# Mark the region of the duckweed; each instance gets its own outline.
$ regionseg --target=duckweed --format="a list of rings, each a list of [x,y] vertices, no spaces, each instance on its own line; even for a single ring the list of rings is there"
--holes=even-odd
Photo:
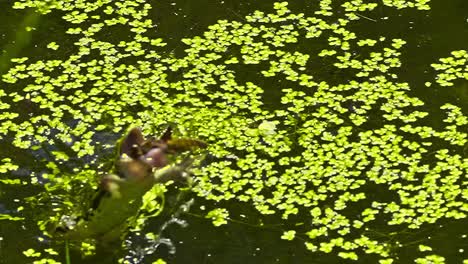
[[[51,208],[55,215],[43,217],[57,220],[61,213],[73,211],[72,197],[63,194],[62,190],[74,190],[86,198],[85,192],[94,188],[103,159],[99,154],[113,143],[103,135],[116,135],[132,124],[155,133],[167,124],[177,124],[180,133],[207,141],[212,158],[206,165],[194,169],[195,185],[192,190],[203,200],[219,202],[230,201],[247,205],[287,226],[292,226],[301,218],[301,228],[284,230],[277,235],[285,240],[303,239],[307,251],[337,254],[340,258],[358,261],[365,256],[374,255],[380,263],[394,263],[396,247],[401,246],[399,233],[405,230],[416,230],[445,219],[466,219],[468,194],[465,187],[468,162],[461,154],[467,142],[467,118],[457,105],[445,104],[439,110],[446,114],[441,128],[424,125],[429,115],[422,100],[409,94],[411,86],[399,77],[402,51],[407,43],[404,39],[381,36],[363,37],[350,26],[380,6],[429,10],[429,0],[368,2],[347,0],[337,8],[328,0],[319,1],[312,15],[290,11],[287,2],[274,3],[274,12],[255,11],[240,21],[219,20],[201,35],[181,40],[185,53],[179,57],[164,52],[164,39],[149,37],[148,31],[154,27],[148,13],[152,4],[139,1],[16,1],[14,8],[33,7],[43,13],[61,11],[69,27],[66,31],[74,41],[74,52],[64,59],[34,60],[19,58],[12,60],[14,66],[1,78],[6,85],[0,91],[0,138],[19,148],[34,151],[53,149],[49,160],[44,160],[46,171],[32,176],[29,184],[44,186],[46,195],[29,201],[45,205],[52,194],[58,202]],[[466,79],[466,51],[453,51],[451,56],[431,65],[438,72],[437,79],[426,81],[449,87],[455,79]],[[166,190],[159,186],[145,197],[143,208],[145,214],[133,220],[134,230],[142,230],[148,219],[159,214],[162,205],[154,199]],[[227,224],[233,215],[229,207],[209,209],[205,216],[216,226]],[[106,41],[99,32],[125,27],[130,39]],[[90,161],[73,174],[64,172],[62,165],[77,159]],[[0,165],[0,172],[4,175],[19,168],[7,156]],[[417,263],[444,263],[444,257],[435,254],[413,260]],[[347,75],[341,80],[331,80],[324,76],[321,67]],[[324,45],[314,51],[294,49],[299,44],[316,43]],[[52,37],[46,47],[51,52],[60,51],[62,45]],[[16,111],[24,103],[35,107],[31,113]],[[280,98],[272,106],[268,99],[269,94],[280,94]],[[420,252],[431,252],[432,245],[416,245]],[[40,257],[40,253],[31,249],[26,251],[29,257]],[[81,251],[92,253],[92,246],[83,243]],[[242,67],[254,69],[256,75],[246,74]],[[38,225],[45,231],[46,222],[40,219]],[[386,198],[374,196],[380,192],[388,194]],[[12,184],[3,178],[2,184]]]

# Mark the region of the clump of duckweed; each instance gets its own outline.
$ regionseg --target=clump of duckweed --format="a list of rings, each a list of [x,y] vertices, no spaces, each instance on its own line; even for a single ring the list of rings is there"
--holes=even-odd
[[[468,54],[466,50],[459,50],[453,51],[451,53],[452,56],[444,58],[440,58],[439,61],[441,63],[434,63],[430,65],[438,72],[436,80],[437,83],[442,86],[453,86],[453,81],[460,79],[468,80],[468,64],[467,62],[468,58]]]
[[[183,57],[168,56],[162,52],[163,40],[148,37],[145,33],[154,26],[148,16],[151,5],[142,1],[59,2],[47,5],[38,1],[22,1],[15,4],[17,8],[34,5],[47,13],[57,9],[65,11],[63,18],[69,25],[68,34],[75,39],[75,52],[64,59],[39,60],[28,62],[28,58],[19,58],[2,80],[12,85],[0,89],[0,138],[11,141],[14,146],[25,149],[68,145],[67,151],[54,151],[48,165],[46,191],[59,196],[61,188],[70,189],[77,176],[61,174],[59,162],[67,163],[71,157],[96,159],[97,140],[102,133],[119,133],[131,124],[143,126],[143,131],[155,132],[166,123],[176,123],[182,132],[207,141],[212,157],[206,166],[195,170],[196,185],[192,190],[205,199],[219,202],[234,201],[252,206],[261,214],[275,218],[289,227],[280,236],[285,240],[304,239],[307,250],[334,254],[344,259],[355,260],[375,256],[380,263],[391,263],[398,258],[395,248],[407,246],[398,237],[399,232],[420,229],[444,219],[465,219],[468,211],[466,186],[467,160],[460,155],[467,140],[467,119],[456,105],[446,104],[440,108],[448,114],[440,130],[423,124],[429,114],[423,110],[424,101],[407,94],[411,86],[399,78],[398,71],[402,66],[400,59],[405,40],[380,36],[362,38],[348,26],[363,18],[362,12],[371,12],[381,4],[347,1],[338,7],[332,7],[332,1],[321,1],[313,16],[289,11],[287,2],[275,3],[273,13],[254,11],[241,22],[220,20],[202,35],[181,40],[187,47]],[[226,224],[232,214],[226,206],[211,209],[206,215],[217,226]],[[399,8],[413,7],[422,10],[428,10],[428,1],[383,1],[384,5]],[[130,40],[104,41],[101,31],[127,28]],[[467,53],[457,52],[452,60],[444,60],[434,68],[444,70],[453,62],[460,66]],[[81,184],[91,186],[97,174],[91,170],[78,173]],[[429,255],[414,261],[421,263],[444,261],[442,256]],[[35,105],[35,111],[29,114],[16,111],[21,104]],[[60,51],[63,46],[51,39],[48,49]],[[150,213],[158,208],[147,198],[145,207]],[[11,160],[3,160],[2,170],[14,169]],[[70,204],[70,196],[62,195],[63,204]],[[333,78],[332,72],[339,72],[344,78]],[[463,69],[448,73],[463,76]],[[445,82],[452,80],[443,76],[436,81]],[[136,221],[143,229],[145,218]],[[273,104],[270,95],[279,95]],[[297,224],[302,228],[290,229]]]
[[[402,0],[382,0],[383,4],[390,7],[394,7],[398,9],[411,8],[415,8],[419,10],[430,10],[430,5],[429,7],[430,0],[416,0],[412,1]]]

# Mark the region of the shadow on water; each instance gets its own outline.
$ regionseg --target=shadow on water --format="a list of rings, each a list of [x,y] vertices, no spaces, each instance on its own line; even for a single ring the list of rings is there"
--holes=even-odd
[[[39,24],[41,19],[41,15],[33,10],[28,10],[20,23],[16,24],[14,30],[2,29],[11,33],[2,33],[3,44],[0,50],[1,51],[0,58],[0,74],[5,73],[8,69],[10,65],[10,60],[17,57],[21,54],[24,54],[23,49],[30,45],[32,38],[33,33],[32,28],[34,28]],[[6,7],[6,5],[4,9],[0,4],[0,8],[3,10],[7,10],[10,9]],[[4,15],[8,18],[8,13]],[[12,37],[7,37],[6,34],[7,34]],[[12,18],[16,20],[16,17]]]

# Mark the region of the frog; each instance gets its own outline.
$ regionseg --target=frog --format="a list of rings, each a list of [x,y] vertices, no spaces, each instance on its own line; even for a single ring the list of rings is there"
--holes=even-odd
[[[90,238],[106,241],[115,240],[121,236],[127,225],[127,219],[137,215],[142,204],[142,197],[156,184],[163,184],[169,181],[190,182],[190,177],[187,171],[194,161],[192,157],[187,157],[177,164],[171,165],[171,157],[182,152],[208,147],[206,143],[200,140],[185,138],[173,139],[172,134],[172,128],[168,127],[162,135],[158,138],[153,137],[145,138],[140,127],[134,127],[118,142],[117,153],[113,173],[104,175],[99,182],[98,189],[89,209],[84,216],[74,219],[67,216],[62,217],[62,221],[53,233],[56,238],[70,240],[82,240]]]

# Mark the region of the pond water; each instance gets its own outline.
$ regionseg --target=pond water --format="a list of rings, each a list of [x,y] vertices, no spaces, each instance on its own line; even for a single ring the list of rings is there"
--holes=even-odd
[[[466,159],[468,118],[468,2],[464,0],[440,1],[389,0],[385,1],[334,0],[281,2],[267,1],[84,1],[0,1],[3,22],[0,26],[0,75],[0,220],[0,263],[68,263],[93,263],[300,263],[468,263],[468,163]],[[165,194],[164,210],[156,215],[159,205],[148,200],[124,241],[106,248],[99,245],[70,242],[68,255],[64,241],[52,239],[44,234],[45,223],[57,221],[61,215],[85,208],[101,176],[112,170],[116,142],[131,126],[141,126],[147,135],[158,135],[169,125],[175,128],[175,136],[200,139],[210,144],[206,151],[185,154],[197,157],[197,165],[193,169],[194,187],[190,190],[169,186]]]

